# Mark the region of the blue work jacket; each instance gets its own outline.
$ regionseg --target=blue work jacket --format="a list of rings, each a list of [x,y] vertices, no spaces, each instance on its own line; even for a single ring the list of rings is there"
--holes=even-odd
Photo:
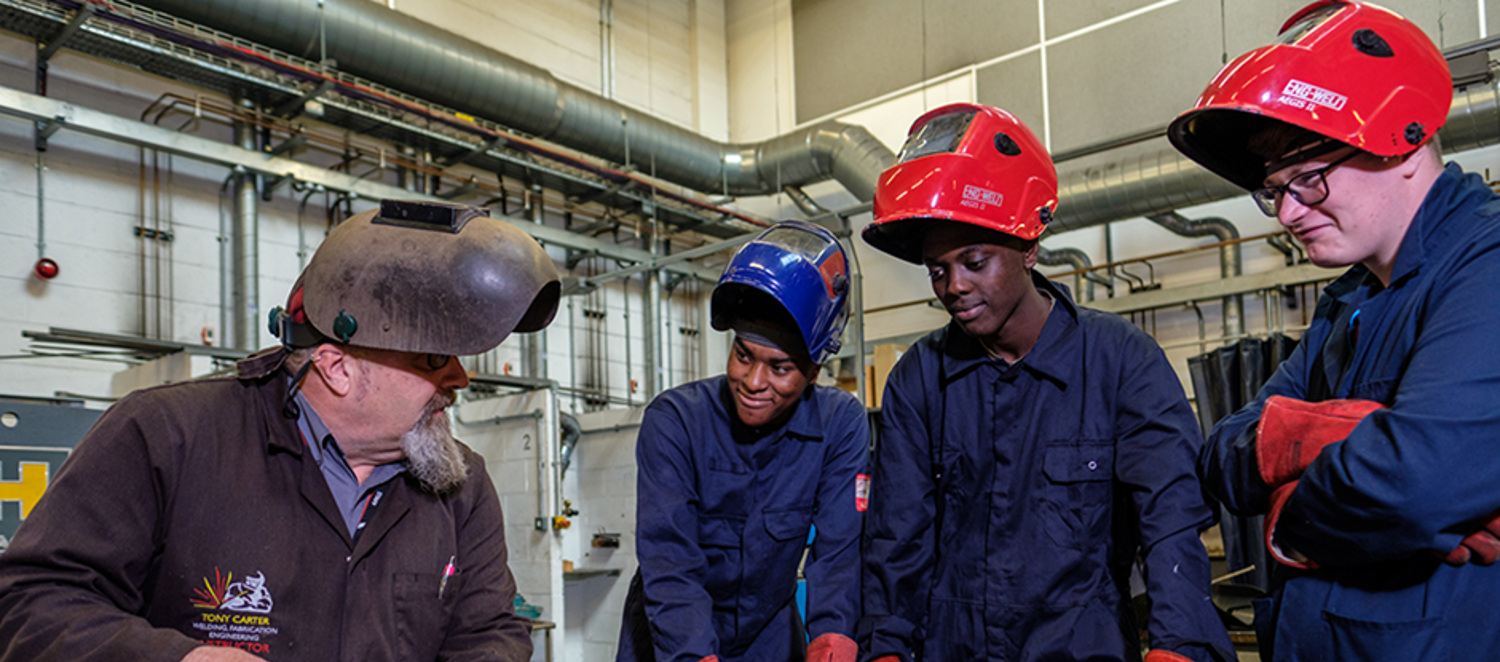
[[[738,422],[724,376],[681,385],[658,396],[645,411],[638,439],[637,548],[639,574],[630,589],[617,659],[625,661],[692,662],[714,654],[723,662],[785,662],[803,659],[806,638],[833,632],[852,638],[859,608],[859,535],[862,512],[856,506],[856,480],[868,461],[869,433],[864,408],[850,393],[814,385],[805,392],[787,423],[775,429],[750,429]],[[807,617],[804,629],[795,604],[799,566],[812,524],[817,534],[806,559]]]
[[[978,342],[953,324],[924,337],[901,358],[891,374],[884,397],[865,533],[865,599],[859,639],[864,660],[895,653],[908,661],[1139,660],[1140,639],[1127,592],[1131,567],[1140,556],[1151,605],[1149,623],[1152,647],[1170,649],[1198,660],[1211,660],[1210,649],[1232,661],[1228,637],[1209,599],[1210,565],[1197,533],[1215,521],[1193,470],[1203,439],[1177,377],[1154,340],[1120,317],[1074,306],[1065,288],[1033,274],[1034,284],[1056,301],[1036,345],[1015,365],[989,356]]]
[[[1277,541],[1315,560],[1323,569],[1304,572],[1279,565],[1282,583],[1273,600],[1257,606],[1256,624],[1262,644],[1272,643],[1270,660],[1493,660],[1500,649],[1500,612],[1493,607],[1500,592],[1500,567],[1447,567],[1433,554],[1449,552],[1500,508],[1500,352],[1495,351],[1500,319],[1500,202],[1481,179],[1450,164],[1431,188],[1401,243],[1388,288],[1362,266],[1355,266],[1326,288],[1303,340],[1250,404],[1216,425],[1200,463],[1206,484],[1236,514],[1266,513],[1270,494],[1256,467],[1254,433],[1264,401],[1272,394],[1312,401],[1351,397],[1379,401],[1390,408],[1368,416],[1346,439],[1326,447],[1304,474],[1277,522]]]

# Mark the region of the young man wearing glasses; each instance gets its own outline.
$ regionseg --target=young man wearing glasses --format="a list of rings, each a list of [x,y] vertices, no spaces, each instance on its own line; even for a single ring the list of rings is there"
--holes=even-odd
[[[1168,134],[1178,148],[1206,168],[1251,191],[1257,204],[1299,239],[1316,265],[1351,269],[1327,287],[1300,345],[1248,406],[1217,424],[1198,466],[1205,485],[1238,515],[1266,514],[1266,540],[1276,561],[1272,595],[1256,606],[1255,624],[1265,660],[1490,659],[1500,644],[1500,613],[1491,608],[1500,588],[1500,573],[1490,566],[1499,555],[1500,463],[1493,460],[1500,430],[1500,354],[1487,350],[1500,326],[1500,306],[1489,305],[1500,283],[1500,200],[1479,177],[1442,163],[1436,133],[1447,117],[1453,92],[1445,59],[1418,27],[1400,16],[1371,4],[1324,0],[1304,8],[1287,22],[1277,42],[1243,55],[1218,74],[1193,108],[1173,122]]]

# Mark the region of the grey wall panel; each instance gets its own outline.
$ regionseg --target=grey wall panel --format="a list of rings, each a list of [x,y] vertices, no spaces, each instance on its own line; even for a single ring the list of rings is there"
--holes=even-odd
[[[1176,4],[1049,47],[1047,69],[1052,127],[1052,151],[1056,152],[1164,125],[1194,102],[1201,90],[1222,65],[1218,2],[1214,0],[1186,0]]]
[[[1478,0],[1379,0],[1377,4],[1399,13],[1417,23],[1441,49],[1447,49],[1479,39]],[[1303,0],[1233,0],[1226,3],[1225,10],[1228,53],[1231,58],[1272,41],[1286,19],[1308,3]],[[1500,0],[1486,0],[1491,35],[1500,23],[1493,15],[1500,7]]]
[[[1500,34],[1500,0],[1485,0],[1486,16],[1486,34],[1492,36]]]
[[[1238,0],[1224,4],[1225,24],[1220,27],[1224,35],[1225,51],[1231,60],[1239,55],[1272,42],[1276,37],[1280,28],[1287,18],[1308,3],[1301,0],[1257,0],[1249,2]],[[1210,78],[1206,78],[1201,82],[1206,85]]]
[[[1047,37],[1053,38],[1152,4],[1157,0],[1047,0],[1045,4]]]
[[[1284,20],[1306,4],[1306,0],[1185,0],[1048,47],[1052,149],[1058,151],[1163,125],[1189,106],[1226,60],[1272,41]],[[1028,0],[943,0],[793,0],[793,6],[797,121],[805,122],[953,70],[1021,50],[1037,42],[1037,4]],[[1038,55],[1029,54],[982,69],[977,76],[978,100],[1010,109],[1042,134]],[[1382,4],[1413,19],[1445,49],[1479,39],[1478,0],[1386,0]],[[1053,38],[1152,4],[1153,0],[1046,0],[1047,31]],[[1500,0],[1486,0],[1491,34],[1500,33]]]
[[[976,78],[976,89],[978,102],[1003,108],[1009,111],[1020,119],[1040,137],[1044,135],[1045,125],[1041,93],[1042,82],[1039,53],[1034,52],[979,69]]]
[[[792,4],[797,121],[804,122],[928,79],[1034,45],[1040,40],[1036,3],[1025,0],[998,3],[993,0],[945,0],[936,3],[917,0],[794,0]]]
[[[929,77],[985,61],[1032,46],[1039,41],[1039,23],[1037,15],[1037,3],[1024,0],[997,2],[993,0],[944,0],[925,3],[926,65]]]
[[[908,0],[797,0],[792,3],[793,37],[797,122],[803,122],[923,80],[922,57],[921,4]]]
[[[1417,23],[1440,48],[1445,50],[1479,39],[1478,0],[1384,0],[1377,3],[1401,14]]]

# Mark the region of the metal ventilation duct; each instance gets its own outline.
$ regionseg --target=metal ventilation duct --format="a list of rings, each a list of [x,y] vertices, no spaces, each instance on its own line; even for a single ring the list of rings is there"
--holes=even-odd
[[[723,144],[558,80],[549,72],[367,0],[142,0],[142,4],[311,60],[333,59],[341,70],[614,162],[632,165],[640,172],[702,192],[740,196],[769,194],[833,177],[861,201],[871,201],[879,173],[894,162],[894,154],[862,127],[829,121],[755,144]]]
[[[1059,215],[1048,228],[1054,234],[1128,218],[1159,215],[1172,211],[1242,195],[1246,192],[1213,174],[1158,140],[1138,147],[1112,150],[1109,162],[1059,172]],[[1500,143],[1500,81],[1490,80],[1457,88],[1446,124],[1439,134],[1444,151],[1449,154]]]
[[[641,172],[700,191],[740,196],[769,194],[833,177],[860,200],[871,201],[879,173],[894,161],[894,155],[862,127],[830,121],[755,144],[722,144],[555,79],[551,73],[372,2],[354,0],[140,0],[146,5],[310,59],[333,58],[342,70],[615,162],[632,164]],[[1050,228],[1054,234],[1129,218],[1156,215],[1245,194],[1242,190],[1205,170],[1160,141],[1109,150],[1109,161],[1060,171],[1059,215]],[[1457,89],[1447,125],[1440,133],[1445,152],[1457,152],[1500,142],[1500,90],[1492,79]]]
[[[1122,149],[1120,154],[1106,163],[1059,173],[1058,215],[1049,226],[1049,233],[1054,234],[1098,225],[1116,220],[1160,214],[1245,194],[1243,190],[1203,168],[1170,147],[1150,149]]]

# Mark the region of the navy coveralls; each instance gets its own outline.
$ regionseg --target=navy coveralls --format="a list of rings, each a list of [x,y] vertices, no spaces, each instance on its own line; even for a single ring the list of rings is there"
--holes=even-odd
[[[806,638],[834,632],[852,638],[859,608],[859,537],[861,513],[856,510],[856,475],[867,463],[869,439],[865,410],[853,396],[839,389],[814,386],[807,389],[787,423],[776,429],[750,429],[738,423],[724,376],[681,385],[658,396],[645,411],[638,439],[637,552],[640,567],[628,597],[618,657],[620,661],[686,662],[717,654],[722,662],[784,662],[803,659]],[[808,616],[805,631],[795,606],[798,569],[810,528],[815,523],[817,534],[806,562]]]
[[[1285,583],[1255,613],[1261,642],[1274,641],[1273,660],[1493,660],[1500,649],[1500,567],[1447,567],[1432,554],[1449,552],[1500,508],[1500,353],[1495,350],[1500,325],[1500,202],[1479,177],[1450,164],[1432,187],[1403,239],[1386,289],[1364,266],[1356,266],[1326,288],[1302,342],[1262,389],[1257,400],[1221,422],[1212,433],[1200,464],[1205,483],[1236,514],[1266,513],[1270,494],[1256,469],[1254,433],[1264,400],[1273,394],[1311,401],[1339,398],[1369,399],[1391,407],[1368,416],[1346,439],[1328,446],[1306,471],[1277,523],[1277,541],[1320,563],[1322,570],[1298,571],[1279,565]]]
[[[1151,604],[1151,645],[1207,661],[1209,648],[1232,660],[1228,639],[1209,598],[1210,568],[1197,532],[1214,521],[1193,470],[1202,437],[1176,376],[1155,341],[1120,317],[1074,306],[1065,288],[1033,274],[1034,284],[1057,301],[1034,348],[1016,365],[989,357],[977,341],[952,324],[921,339],[895,366],[886,390],[865,532],[865,602],[859,637],[865,659],[897,653],[905,660],[1139,660],[1139,636],[1127,594],[1131,566],[1140,554]]]

